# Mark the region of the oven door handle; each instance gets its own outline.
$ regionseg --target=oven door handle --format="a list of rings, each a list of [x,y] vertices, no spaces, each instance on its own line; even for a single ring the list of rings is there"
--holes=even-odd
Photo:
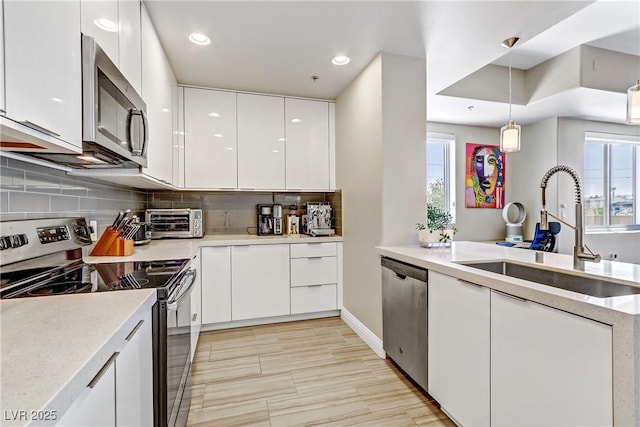
[[[167,310],[177,311],[178,306],[182,299],[190,293],[195,284],[195,280],[197,275],[197,270],[191,268],[185,275],[179,288],[180,289],[186,288],[183,292],[179,292],[179,295],[178,295],[167,302]],[[190,279],[190,283],[187,285],[184,284]]]

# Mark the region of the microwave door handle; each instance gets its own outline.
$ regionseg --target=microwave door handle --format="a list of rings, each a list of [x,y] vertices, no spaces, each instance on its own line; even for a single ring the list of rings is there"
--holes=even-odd
[[[128,113],[127,124],[127,131],[130,148],[133,155],[138,156],[143,156],[145,152],[146,148],[146,140],[147,136],[146,127],[146,118],[143,111],[138,109],[131,108]],[[132,129],[133,131],[133,127],[134,119],[142,120],[143,139],[141,143],[138,138],[134,139]]]
[[[140,110],[142,120],[143,128],[143,134],[142,157],[146,157],[146,155],[148,147],[148,123],[147,116],[144,110]]]

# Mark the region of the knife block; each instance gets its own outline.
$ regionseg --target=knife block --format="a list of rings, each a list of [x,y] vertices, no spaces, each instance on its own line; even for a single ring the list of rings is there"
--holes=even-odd
[[[131,239],[124,239],[120,237],[121,231],[114,231],[111,227],[107,227],[94,247],[90,255],[93,256],[128,256],[133,254],[134,248],[134,241]]]

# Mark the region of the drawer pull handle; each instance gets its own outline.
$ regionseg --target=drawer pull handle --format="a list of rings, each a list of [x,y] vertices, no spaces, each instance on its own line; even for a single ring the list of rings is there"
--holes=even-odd
[[[192,318],[192,322],[195,322],[197,319],[198,313],[194,313]]]
[[[500,291],[494,290],[493,291],[493,292],[512,299],[522,302],[528,302],[528,300],[523,298],[506,293]]]
[[[310,260],[315,260],[324,258],[320,256],[319,256],[315,256],[313,257],[309,257],[306,259]]]
[[[56,137],[60,137],[60,134],[54,132],[50,130],[27,120],[26,120],[21,123],[24,125],[31,128],[43,133],[49,136]]]
[[[100,380],[104,375],[119,354],[119,352],[115,352],[107,361],[100,370],[94,377],[90,382],[87,387],[90,388],[94,388],[95,386]]]
[[[484,288],[484,286],[468,281],[460,279],[459,278],[460,282],[461,282],[465,284],[472,285],[472,286],[480,288]]]
[[[315,284],[311,285],[307,285],[307,287],[311,288],[312,287],[320,287],[324,285],[321,284]]]
[[[140,320],[134,328],[128,335],[125,339],[126,341],[130,341],[131,339],[142,325],[144,322],[144,320]]]

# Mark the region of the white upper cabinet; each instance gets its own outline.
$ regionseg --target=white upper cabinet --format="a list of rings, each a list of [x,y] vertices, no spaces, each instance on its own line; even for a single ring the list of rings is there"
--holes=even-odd
[[[236,112],[236,92],[230,92],[190,88],[184,88],[184,103],[185,125],[184,131],[185,175],[185,186],[189,188],[228,188],[233,189],[238,187]]]
[[[148,167],[144,169],[144,173],[167,183],[171,183],[173,178],[173,149],[172,145],[173,133],[173,120],[172,116],[173,102],[173,87],[177,84],[172,70],[146,9],[142,7],[142,96],[146,104],[149,127]]]
[[[141,36],[141,5],[139,0],[119,0],[118,4],[119,18],[119,38],[118,42],[119,54],[119,68],[127,80],[134,88],[139,95],[142,91]]]
[[[118,0],[81,0],[81,30],[83,34],[93,37],[96,42],[109,57],[117,67],[119,63],[119,31]]]
[[[238,187],[244,189],[285,189],[285,143],[284,114],[284,97],[266,96],[239,93],[237,96],[238,132]]]
[[[38,130],[44,135],[52,136],[70,144],[60,144],[68,150],[81,146],[82,101],[81,96],[81,72],[80,1],[4,1],[5,91],[6,117]]]
[[[330,155],[329,138],[329,102],[315,101],[285,98],[286,153],[286,188],[305,190],[330,189],[330,180],[329,159]]]
[[[140,0],[81,0],[81,29],[83,34],[93,37],[110,59],[115,64],[138,93],[141,93],[141,29]]]

